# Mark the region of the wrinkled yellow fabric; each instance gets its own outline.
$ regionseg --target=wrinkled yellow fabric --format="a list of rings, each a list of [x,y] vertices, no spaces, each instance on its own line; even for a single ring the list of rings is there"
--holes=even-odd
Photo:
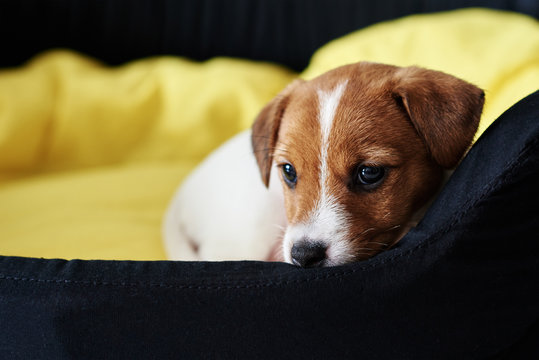
[[[417,65],[447,72],[477,84],[486,91],[486,104],[480,131],[515,102],[539,88],[539,24],[526,16],[503,12],[473,9],[437,14],[414,16],[369,27],[329,43],[315,53],[309,66],[302,74],[295,74],[280,66],[235,59],[219,58],[203,63],[168,57],[139,60],[119,67],[107,67],[92,59],[66,51],[55,51],[43,54],[21,68],[0,70],[0,255],[94,259],[164,260],[160,230],[162,216],[175,189],[181,180],[202,158],[226,139],[249,126],[262,106],[295,77],[311,78],[338,65],[364,60],[404,65]]]
[[[115,68],[110,68],[77,54],[64,51],[54,51],[38,57],[22,68],[0,71],[0,255],[94,259],[164,259],[160,230],[161,218],[175,188],[186,174],[213,149],[232,135],[250,126],[259,109],[297,75],[276,65],[221,58],[202,63],[175,58],[158,58],[141,60]]]

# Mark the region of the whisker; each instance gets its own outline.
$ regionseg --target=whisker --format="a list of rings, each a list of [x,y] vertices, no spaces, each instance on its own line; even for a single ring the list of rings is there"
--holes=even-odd
[[[281,237],[283,237],[286,231],[286,226],[283,226],[278,224],[274,224],[274,226],[278,229],[280,234],[278,235]]]
[[[375,250],[370,248],[366,248],[364,247],[357,250],[358,251],[368,251],[372,252],[373,251],[377,251]]]
[[[382,246],[386,246],[389,244],[385,243],[372,241],[369,241],[369,244],[373,244]]]
[[[397,225],[383,231],[384,233],[387,232],[400,228],[402,225],[398,224],[400,225]]]
[[[368,248],[362,248],[358,250],[362,250],[375,251],[384,250],[393,245],[395,244],[391,243],[386,243],[374,241],[371,241],[363,237],[365,234],[373,231],[377,231],[381,229],[379,229],[372,227],[363,231],[357,236],[353,239],[350,241],[353,243],[363,240],[367,240],[367,244],[377,245],[381,247],[381,249],[376,249],[376,250]],[[403,226],[399,224],[386,229],[385,229],[379,232],[379,234],[381,234],[389,232],[399,228]]]
[[[358,235],[358,237],[363,235],[368,232],[376,230],[374,227],[370,227],[372,228],[369,228],[365,230]]]

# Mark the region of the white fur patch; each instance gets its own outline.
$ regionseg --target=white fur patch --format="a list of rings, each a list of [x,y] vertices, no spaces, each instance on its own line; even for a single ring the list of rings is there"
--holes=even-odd
[[[289,225],[283,240],[283,252],[285,257],[285,261],[291,263],[291,249],[295,242],[300,241],[304,239],[322,243],[328,247],[327,254],[326,266],[333,266],[343,264],[353,260],[352,251],[349,245],[347,227],[348,221],[347,214],[341,206],[331,198],[319,200],[314,210],[309,217],[307,221],[301,223]]]
[[[348,222],[348,215],[344,209],[329,192],[328,187],[329,170],[327,161],[329,145],[329,139],[336,111],[347,84],[347,80],[339,84],[331,91],[318,90],[319,110],[319,117],[321,132],[320,171],[319,177],[321,193],[314,208],[306,221],[302,223],[289,225],[283,241],[283,251],[286,262],[291,262],[291,249],[294,243],[304,239],[323,243],[328,246],[327,255],[327,265],[338,265],[352,260],[351,251],[349,246],[347,226]]]
[[[323,195],[327,195],[326,180],[328,176],[328,170],[327,157],[329,145],[329,136],[332,128],[335,115],[337,109],[341,98],[347,85],[347,81],[344,82],[340,83],[331,91],[326,92],[319,89],[317,92],[319,103],[319,121],[320,123],[322,140],[321,145],[321,155],[320,178],[321,187]]]

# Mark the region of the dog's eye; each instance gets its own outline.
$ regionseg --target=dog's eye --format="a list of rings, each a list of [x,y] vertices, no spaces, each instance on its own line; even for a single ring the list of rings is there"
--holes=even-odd
[[[291,188],[294,188],[296,184],[297,180],[297,176],[295,168],[291,165],[291,164],[287,163],[281,166],[282,170],[283,178],[288,186]]]
[[[385,168],[380,166],[369,166],[363,165],[359,167],[357,176],[359,183],[365,186],[372,186],[378,183],[384,178],[385,174]]]

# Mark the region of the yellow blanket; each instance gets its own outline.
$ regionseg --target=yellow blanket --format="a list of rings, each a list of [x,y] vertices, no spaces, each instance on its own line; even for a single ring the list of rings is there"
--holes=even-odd
[[[181,180],[202,158],[226,139],[250,125],[259,109],[296,76],[310,78],[338,65],[365,60],[404,65],[418,65],[448,72],[473,82],[486,90],[487,99],[481,131],[512,104],[539,87],[539,25],[535,20],[516,14],[475,9],[410,17],[361,30],[330,43],[315,53],[309,66],[302,74],[296,74],[276,65],[221,58],[202,63],[168,57],[141,60],[115,68],[107,67],[94,60],[66,51],[55,51],[43,54],[21,68],[0,71],[0,255],[94,259],[164,259],[160,231],[161,218],[175,188]]]

